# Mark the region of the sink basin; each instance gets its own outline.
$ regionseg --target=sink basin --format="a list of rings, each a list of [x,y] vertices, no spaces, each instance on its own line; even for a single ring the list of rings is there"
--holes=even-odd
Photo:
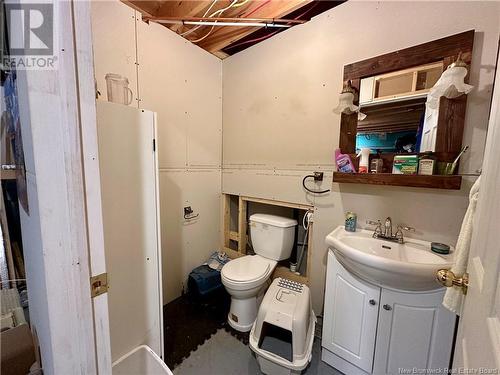
[[[334,253],[339,262],[348,270],[363,279],[380,286],[399,290],[428,291],[442,287],[435,279],[436,271],[443,268],[448,269],[453,265],[453,247],[449,255],[440,255],[431,251],[431,242],[407,238],[404,244],[372,238],[373,231],[359,229],[354,232],[347,232],[341,225],[326,237],[326,243]]]

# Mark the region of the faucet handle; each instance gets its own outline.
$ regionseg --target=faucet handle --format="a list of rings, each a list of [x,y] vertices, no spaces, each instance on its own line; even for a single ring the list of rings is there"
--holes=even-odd
[[[376,227],[374,233],[374,237],[382,233],[382,224],[380,220],[375,221],[369,220],[368,221],[367,219],[366,224],[371,225],[375,225]]]

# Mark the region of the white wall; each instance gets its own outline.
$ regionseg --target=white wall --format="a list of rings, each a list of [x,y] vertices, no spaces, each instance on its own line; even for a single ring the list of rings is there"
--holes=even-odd
[[[343,65],[471,29],[476,30],[470,82],[477,88],[468,97],[464,143],[471,146],[462,163],[461,172],[473,173],[481,166],[498,43],[500,3],[490,2],[362,2],[350,1],[318,16],[304,25],[296,27],[223,60],[223,192],[290,201],[314,203],[316,207],[311,281],[314,309],[321,313],[327,248],[324,243],[325,234],[343,223],[345,210],[358,212],[358,222],[362,227],[366,219],[377,219],[392,216],[394,223],[402,222],[417,228],[416,237],[455,244],[467,202],[467,193],[473,180],[465,179],[460,192],[411,188],[387,187],[347,184],[331,184],[332,156],[339,143],[340,117],[331,111],[337,103],[342,84]],[[326,180],[321,187],[332,187],[331,193],[321,197],[314,197],[304,192],[301,186],[302,176],[315,170],[326,170]]]
[[[102,99],[106,99],[104,75],[111,72],[127,75],[135,97],[134,105],[157,112],[158,116],[158,149],[159,155],[164,304],[180,296],[188,274],[195,267],[203,263],[219,244],[220,221],[221,157],[222,108],[221,61],[207,52],[193,45],[161,25],[143,23],[133,9],[118,1],[92,2],[95,64],[97,83]],[[200,216],[189,223],[183,219],[183,206],[191,205]]]

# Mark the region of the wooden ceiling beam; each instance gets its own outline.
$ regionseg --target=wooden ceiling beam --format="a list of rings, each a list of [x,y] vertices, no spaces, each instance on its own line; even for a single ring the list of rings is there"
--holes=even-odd
[[[159,17],[171,17],[180,18],[201,17],[209,8],[213,1],[170,1],[166,0],[157,15]],[[226,0],[218,0],[210,10],[209,14],[207,16],[230,5],[232,1]],[[177,25],[168,25],[167,27],[176,32],[187,31],[192,27],[187,27],[183,25]],[[190,36],[193,37],[195,33]]]
[[[168,0],[149,1],[139,0],[120,0],[124,3],[142,13],[145,18],[166,17],[177,17],[181,18],[192,17],[202,17],[214,0],[205,1],[191,0],[176,1]],[[264,18],[268,19],[281,18],[312,2],[312,0],[251,0],[241,6],[230,8],[218,15],[219,17],[230,18],[236,17],[240,19],[249,18]],[[259,27],[219,27],[214,29],[208,37],[197,44],[202,48],[220,57],[227,55],[220,51],[227,46],[243,38],[260,29]],[[190,34],[187,38],[193,40],[204,36],[212,28],[209,26],[196,27],[196,31]],[[230,0],[218,0],[211,9],[210,14],[218,10],[228,7],[234,1]],[[166,26],[175,32],[179,33],[192,28],[179,24],[171,24]]]
[[[254,27],[234,29],[221,27],[223,28],[215,30],[209,37],[197,44],[201,47],[212,53],[219,51],[231,44],[258,30],[259,28]],[[275,1],[271,1],[264,6],[258,8],[254,13],[248,12],[248,16],[259,18],[280,18],[306,5],[312,1],[310,0],[290,0],[288,1],[279,0]],[[258,3],[262,6],[262,2],[253,2]]]
[[[122,0],[120,1],[129,6],[135,10],[143,14],[144,15],[151,17],[156,16],[157,11],[161,8],[162,2],[163,1],[152,1],[130,0]]]
[[[210,1],[164,1],[162,6],[156,16],[159,17],[165,16],[172,17],[193,16],[197,15],[207,9],[210,4]]]

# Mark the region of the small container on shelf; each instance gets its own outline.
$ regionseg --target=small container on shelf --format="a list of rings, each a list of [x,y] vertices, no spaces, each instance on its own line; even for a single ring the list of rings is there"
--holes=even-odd
[[[417,155],[395,155],[394,157],[392,174],[402,174],[413,175],[417,174],[418,163],[418,159]]]
[[[370,163],[370,173],[382,173],[383,171],[383,159],[382,159],[380,150],[377,150],[377,154],[376,157],[373,158]]]
[[[418,173],[420,175],[433,175],[435,172],[436,166],[437,164],[435,156],[431,153],[426,153],[419,158]]]

